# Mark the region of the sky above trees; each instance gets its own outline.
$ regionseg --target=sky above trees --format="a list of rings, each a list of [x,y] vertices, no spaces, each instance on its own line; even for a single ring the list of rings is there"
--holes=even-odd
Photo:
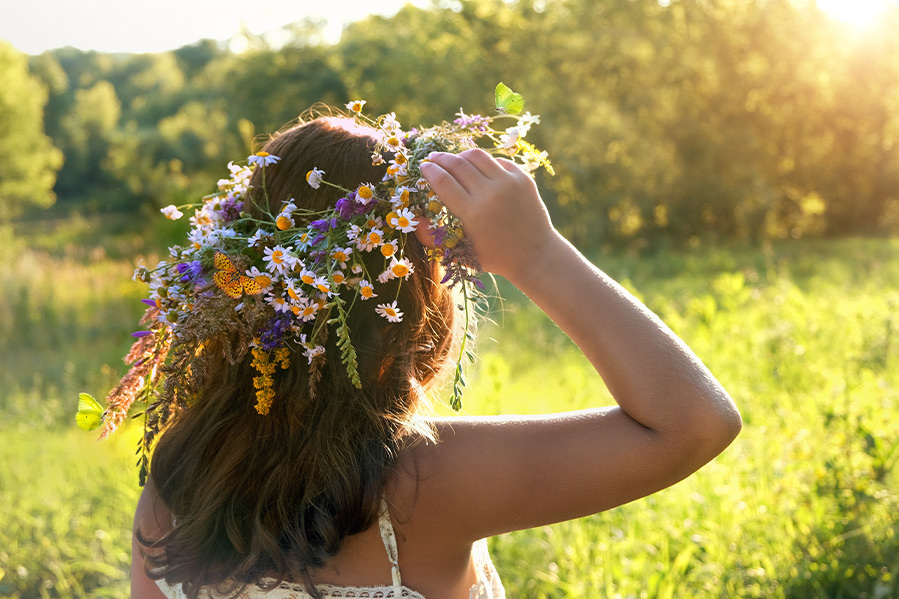
[[[78,2],[67,0],[35,0],[16,4],[16,9],[0,21],[0,38],[11,42],[18,50],[30,54],[38,54],[46,50],[67,46],[104,52],[157,52],[171,50],[203,39],[230,40],[235,38],[233,50],[240,50],[240,32],[244,29],[255,35],[266,35],[277,45],[283,27],[308,19],[326,21],[325,41],[337,41],[344,25],[372,14],[391,16],[407,3],[423,6],[429,5],[428,0],[342,0],[286,2],[282,0],[219,0],[213,2],[174,0],[156,0],[149,2],[138,0],[85,0]]]
[[[38,54],[46,50],[67,46],[104,52],[158,52],[175,49],[202,39],[231,40],[231,51],[241,52],[245,46],[241,31],[265,36],[274,46],[288,40],[291,35],[284,28],[307,19],[324,21],[324,39],[315,41],[337,42],[345,25],[371,14],[393,16],[405,3],[425,7],[435,4],[453,7],[455,0],[341,0],[285,2],[281,0],[218,0],[214,3],[201,1],[161,0],[146,2],[139,0],[34,0],[18,3],[11,14],[0,20],[0,38],[10,42],[19,50],[28,54]],[[870,26],[890,3],[895,5],[899,0],[797,0],[797,4],[814,2],[820,9],[860,30]],[[672,0],[658,0],[662,7],[671,4]],[[514,4],[517,0],[495,0],[499,3]]]

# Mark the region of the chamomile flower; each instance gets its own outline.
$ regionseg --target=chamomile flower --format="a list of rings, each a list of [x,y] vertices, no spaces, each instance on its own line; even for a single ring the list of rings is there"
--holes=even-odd
[[[339,270],[334,270],[330,276],[331,281],[336,285],[340,285],[346,282],[346,277],[343,271]]]
[[[316,356],[321,355],[325,353],[325,348],[317,344],[314,348],[309,348],[304,352],[304,356],[307,358],[310,365]]]
[[[333,295],[330,285],[327,279],[323,276],[319,276],[315,278],[313,285],[322,293],[325,294],[329,297]]]
[[[351,111],[357,114],[361,113],[364,105],[366,104],[366,100],[354,100],[346,104],[346,108]]]
[[[184,214],[173,205],[168,205],[160,210],[168,219],[173,220],[177,220],[181,218]]]
[[[395,160],[391,160],[387,168],[387,175],[397,178],[399,180],[400,177],[407,175],[407,167],[405,162],[399,163]],[[403,155],[398,153],[397,156],[401,156]]]
[[[393,257],[398,250],[398,241],[395,239],[384,243],[380,248],[381,253],[387,258]]]
[[[372,298],[377,296],[371,283],[365,279],[362,279],[359,283],[359,290],[360,298],[364,301]]]
[[[272,236],[271,233],[264,231],[259,227],[254,234],[247,240],[248,247],[253,247],[259,242],[266,238],[270,238]]]
[[[290,310],[290,305],[286,298],[280,295],[276,295],[271,293],[265,296],[265,301],[275,309],[276,313],[285,313]]]
[[[296,305],[298,309],[295,313],[298,318],[303,322],[307,322],[314,319],[319,307],[319,303],[306,298]]]
[[[261,287],[263,292],[269,291],[275,281],[269,274],[261,272],[257,267],[254,266],[245,272],[246,276],[250,277]]]
[[[392,227],[405,233],[409,233],[413,232],[418,224],[414,214],[407,208],[402,208],[391,214],[391,216],[388,220],[388,224]]]
[[[294,279],[285,279],[285,285],[286,291],[290,299],[298,303],[304,300],[305,296],[300,288],[299,289],[298,282]]]
[[[310,286],[314,286],[317,274],[312,271],[305,268],[300,271],[300,278],[302,282]]]
[[[500,135],[500,147],[507,150],[514,149],[517,145],[519,140],[523,135],[520,127],[513,127],[507,128],[505,133]]]
[[[402,146],[402,141],[398,135],[402,132],[396,131],[389,135],[384,141],[385,145],[392,151],[397,152]]]
[[[306,179],[308,184],[314,189],[319,189],[322,181],[322,177],[325,173],[322,169],[314,168],[306,173]]]
[[[346,268],[346,263],[349,259],[352,253],[352,248],[343,248],[338,246],[333,249],[331,253],[331,257],[336,263],[340,264],[340,267],[344,269]]]
[[[374,228],[367,233],[364,237],[361,237],[356,240],[356,247],[361,251],[371,252],[375,248],[380,246],[384,241],[384,234],[382,230],[378,228]]]
[[[390,322],[402,322],[403,313],[397,308],[397,301],[395,300],[390,304],[377,304],[376,313],[384,317]]]
[[[265,255],[262,259],[269,264],[266,265],[270,273],[286,275],[291,271],[296,258],[290,254],[291,248],[287,248],[277,245],[273,248],[265,248]]]
[[[388,268],[394,278],[402,278],[407,279],[409,275],[414,272],[414,267],[410,261],[405,257],[398,259],[394,256],[392,258]]]
[[[254,164],[259,167],[265,167],[276,163],[281,159],[278,157],[270,154],[264,151],[259,151],[248,157],[248,164]]]
[[[390,113],[383,115],[379,118],[379,125],[386,133],[401,133],[401,128],[400,123],[396,120],[396,116],[395,112],[390,112]]]
[[[370,204],[374,199],[374,192],[375,186],[370,183],[363,183],[356,189],[356,201],[364,205]]]
[[[283,213],[278,215],[275,222],[278,229],[283,231],[294,227],[295,223],[289,213]]]
[[[410,188],[403,186],[401,186],[396,188],[395,194],[391,197],[391,204],[395,210],[408,207],[410,199]]]

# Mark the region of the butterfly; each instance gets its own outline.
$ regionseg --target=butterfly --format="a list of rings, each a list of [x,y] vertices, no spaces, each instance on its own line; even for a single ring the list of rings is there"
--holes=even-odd
[[[524,106],[524,100],[521,94],[513,92],[509,87],[500,82],[496,87],[495,92],[495,101],[497,111],[501,114],[506,114],[515,115],[520,113]]]
[[[76,424],[81,428],[89,431],[97,428],[103,423],[106,412],[97,400],[87,393],[79,393],[79,406],[76,415]]]
[[[262,287],[252,278],[239,273],[230,258],[220,252],[216,252],[214,259],[214,265],[218,270],[213,276],[213,280],[217,286],[224,290],[227,295],[236,299],[241,297],[244,292],[250,295],[258,294],[262,292]]]

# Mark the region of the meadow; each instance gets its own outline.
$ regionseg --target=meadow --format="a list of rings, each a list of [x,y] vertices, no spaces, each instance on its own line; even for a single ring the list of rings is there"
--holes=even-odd
[[[899,595],[899,539],[896,535],[899,492],[894,468],[899,455],[899,239],[853,239],[837,241],[793,241],[756,248],[701,246],[674,252],[639,255],[612,251],[593,256],[595,262],[637,294],[696,350],[735,398],[745,419],[744,431],[730,448],[697,474],[663,492],[593,517],[491,539],[491,550],[510,597],[663,598],[679,597],[882,598]],[[127,597],[131,516],[139,492],[133,452],[139,430],[132,426],[105,442],[73,426],[78,391],[102,396],[123,369],[120,359],[130,344],[144,289],[129,279],[137,257],[152,265],[163,242],[149,242],[87,218],[61,226],[30,224],[27,230],[0,229],[0,506],[0,597]],[[464,409],[471,414],[526,413],[574,409],[610,403],[602,382],[568,339],[515,290],[500,282],[490,321],[482,325],[478,363],[470,371]],[[147,239],[164,238],[169,231],[154,231]]]

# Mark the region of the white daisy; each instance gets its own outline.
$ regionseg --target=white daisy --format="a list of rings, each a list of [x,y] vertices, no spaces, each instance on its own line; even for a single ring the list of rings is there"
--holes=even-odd
[[[325,173],[322,169],[314,168],[306,173],[306,179],[308,184],[314,189],[319,189],[322,181],[322,177]]]
[[[256,245],[260,241],[265,238],[271,237],[271,234],[262,230],[263,229],[257,229],[255,233],[247,240],[248,247],[252,247]]]
[[[314,285],[321,293],[325,294],[330,298],[333,294],[330,284],[326,278],[322,276],[317,276],[314,281]]]
[[[362,183],[356,190],[356,201],[361,204],[367,205],[376,199],[374,193],[375,186],[370,183]]]
[[[359,291],[361,299],[364,301],[377,296],[371,283],[364,279],[359,282]]]
[[[270,154],[264,151],[260,151],[248,157],[248,163],[263,167],[277,163],[281,159],[278,157]]]
[[[274,282],[276,282],[276,278],[273,277],[268,273],[261,272],[257,267],[254,266],[245,272],[246,276],[252,278],[261,288],[263,292],[270,291]]]
[[[346,268],[346,263],[349,259],[352,253],[352,248],[346,248],[336,247],[332,250],[331,255],[332,259],[337,263],[339,263],[341,268],[344,269]]]
[[[296,309],[294,311],[298,319],[299,319],[303,322],[307,322],[314,319],[319,307],[318,303],[307,298],[296,305]]]
[[[347,109],[357,114],[362,112],[363,107],[367,102],[364,100],[354,100],[347,103],[346,106]]]
[[[397,301],[395,300],[390,304],[379,304],[376,309],[376,312],[380,315],[384,317],[390,322],[402,322],[403,313],[397,309]]]
[[[314,357],[325,353],[325,348],[317,344],[314,348],[308,348],[303,355],[307,357],[310,364],[312,363]]]
[[[267,269],[272,273],[285,275],[290,272],[296,259],[293,255],[290,254],[291,248],[285,248],[277,244],[274,248],[265,247],[265,255],[262,259],[267,262]]]
[[[168,205],[160,210],[168,219],[173,220],[177,220],[181,218],[184,214],[173,205]]]
[[[401,278],[408,279],[408,276],[414,272],[414,268],[411,262],[405,257],[398,259],[393,256],[387,270],[392,273],[392,278]]]
[[[308,269],[303,268],[300,273],[300,277],[303,283],[311,286],[315,286],[316,273]]]
[[[288,301],[284,297],[279,295],[275,295],[270,293],[265,297],[265,301],[274,308],[276,312],[285,313],[290,309],[290,305]]]
[[[418,223],[413,212],[407,208],[402,208],[389,218],[388,224],[396,229],[406,233],[410,233],[414,231]]]

